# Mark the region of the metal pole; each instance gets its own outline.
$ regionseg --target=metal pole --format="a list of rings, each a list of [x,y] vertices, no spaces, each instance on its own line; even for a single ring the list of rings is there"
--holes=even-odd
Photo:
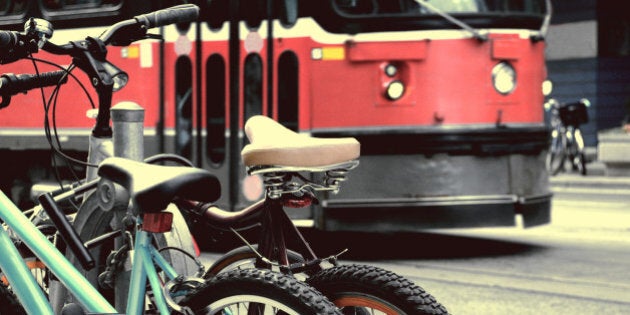
[[[112,107],[111,111],[111,115],[113,126],[113,136],[114,156],[126,158],[141,161],[144,159],[144,109],[139,105],[133,102],[121,102]],[[119,312],[125,310],[128,302],[129,284],[131,280],[131,273],[128,268],[124,268],[116,274],[115,293],[116,291],[115,304]],[[117,202],[123,202],[127,203],[128,194],[122,193],[125,189],[121,187],[115,187]],[[126,241],[124,237],[120,237],[115,240],[116,248],[120,248]],[[125,213],[115,213],[120,217],[114,220],[118,225],[122,221],[122,217]],[[126,259],[131,259],[131,253]],[[125,264],[126,267],[131,264]]]
[[[112,107],[111,112],[113,128],[114,156],[127,158],[139,161],[143,160],[144,156],[144,130],[143,126],[144,122],[144,109],[139,105],[133,102],[121,102]]]

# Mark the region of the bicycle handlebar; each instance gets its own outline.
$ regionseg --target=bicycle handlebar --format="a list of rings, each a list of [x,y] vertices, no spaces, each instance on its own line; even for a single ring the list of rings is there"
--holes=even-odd
[[[10,48],[15,46],[15,45],[18,40],[18,37],[17,39],[19,33],[14,31],[0,31],[0,49]]]
[[[119,22],[111,26],[97,38],[89,37],[82,41],[59,45],[46,41],[42,47],[44,51],[59,55],[68,55],[73,57],[73,63],[90,77],[99,97],[97,121],[93,131],[94,136],[101,138],[111,136],[110,119],[109,112],[111,105],[114,81],[113,74],[109,73],[106,67],[110,63],[106,60],[107,50],[106,45],[127,46],[135,41],[148,38],[146,31],[150,28],[167,25],[172,23],[193,22],[198,18],[199,8],[195,5],[181,5],[137,16],[133,18]]]
[[[146,14],[141,15],[134,17],[135,20],[144,24],[147,28],[151,28],[169,25],[171,24],[178,23],[191,22],[197,19],[199,14],[199,7],[192,4],[184,4]]]
[[[33,89],[62,84],[67,82],[67,78],[66,71],[62,70],[40,73],[39,75],[35,74],[22,74],[16,75],[11,73],[0,75],[0,96],[2,96],[2,103],[0,103],[0,109],[1,109],[9,105],[11,97],[12,96],[19,93],[25,93],[30,90]]]
[[[35,38],[31,38],[27,34],[23,34],[15,31],[0,31],[0,64],[7,64],[21,59],[27,57],[29,53],[37,52],[38,48],[37,43],[32,40]]]
[[[132,42],[146,38],[146,31],[151,28],[169,25],[174,23],[193,22],[198,18],[199,12],[199,7],[193,4],[186,4],[172,7],[137,16],[131,19],[121,21],[111,26],[101,34],[98,38],[104,45],[127,46]],[[73,43],[58,45],[47,41],[43,46],[43,50],[58,55],[73,55],[77,50],[84,51],[84,47],[78,47]]]

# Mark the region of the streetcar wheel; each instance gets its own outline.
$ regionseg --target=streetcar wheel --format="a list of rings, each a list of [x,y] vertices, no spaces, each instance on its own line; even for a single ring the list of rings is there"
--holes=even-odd
[[[341,314],[333,304],[316,290],[303,283],[289,276],[267,270],[255,269],[235,269],[207,279],[203,285],[181,301],[180,305],[187,306],[196,314],[239,314],[243,312],[249,314]],[[256,307],[256,312],[252,312],[252,307]]]

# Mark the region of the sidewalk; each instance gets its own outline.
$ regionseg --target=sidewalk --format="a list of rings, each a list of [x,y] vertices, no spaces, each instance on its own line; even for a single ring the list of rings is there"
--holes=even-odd
[[[630,177],[626,176],[605,176],[605,164],[595,161],[586,164],[587,175],[583,176],[577,173],[561,173],[555,176],[550,177],[550,184],[551,188],[554,193],[569,193],[578,194],[582,193],[595,194],[625,195],[630,197]]]

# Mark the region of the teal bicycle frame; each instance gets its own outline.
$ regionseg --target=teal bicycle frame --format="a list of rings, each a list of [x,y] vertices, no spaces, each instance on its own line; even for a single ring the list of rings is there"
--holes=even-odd
[[[0,218],[18,237],[47,267],[66,287],[86,310],[91,313],[118,313],[115,309],[73,265],[36,227],[4,193],[0,191]],[[135,314],[139,315],[143,313],[147,277],[153,292],[155,304],[161,314],[171,314],[162,291],[162,287],[154,263],[158,265],[169,279],[174,279],[178,277],[176,272],[157,251],[152,244],[152,234],[144,231],[137,231],[135,241],[134,256],[127,309],[125,314]],[[44,315],[54,313],[44,293],[29,270],[6,230],[1,227],[0,232],[0,247],[5,251],[0,257],[0,268],[8,280],[13,291],[28,314]]]

